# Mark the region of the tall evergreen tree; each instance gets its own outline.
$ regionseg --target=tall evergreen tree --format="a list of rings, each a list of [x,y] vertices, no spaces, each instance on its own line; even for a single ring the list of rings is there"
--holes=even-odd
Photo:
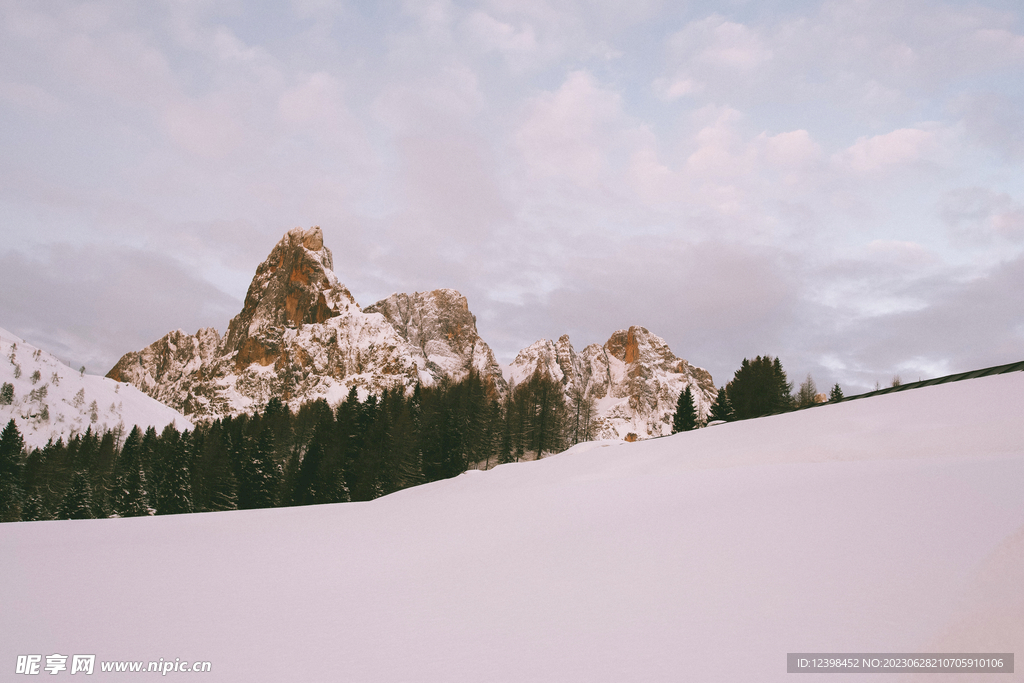
[[[201,445],[196,444],[196,461],[193,471],[193,500],[196,510],[204,511],[228,510],[237,508],[237,484],[232,463],[231,438],[220,419],[210,425],[196,427],[205,430]]]
[[[157,500],[156,510],[159,515],[190,513],[194,511],[191,483],[192,476],[193,448],[194,440],[191,432],[185,432],[177,440],[169,456],[166,467],[164,479]]]
[[[62,501],[64,493],[70,485],[73,470],[69,464],[69,445],[64,443],[63,439],[58,438],[57,441],[50,439],[42,449],[33,449],[26,460],[23,472],[26,490],[40,496],[44,510],[50,514],[58,509]]]
[[[94,518],[93,506],[91,497],[92,489],[89,477],[87,472],[80,470],[74,473],[71,483],[58,511],[58,519],[66,520],[75,519],[89,519]]]
[[[0,434],[0,481],[11,481],[19,477],[19,465],[25,447],[24,440],[14,419],[10,419]]]
[[[347,463],[341,451],[342,446],[346,443],[344,437],[339,439],[333,414],[326,402],[317,406],[316,422],[308,444],[298,466],[297,473],[291,485],[291,504],[302,505],[343,502],[349,500],[349,489],[346,482],[347,472]],[[354,407],[350,405],[346,408],[339,407],[339,413],[344,412],[345,418],[349,417],[348,409]]]
[[[539,372],[539,368],[531,378],[534,422],[533,427],[534,436],[533,441],[538,458],[542,457],[544,452],[557,452],[563,449],[566,406],[563,397],[562,385],[545,373]]]
[[[793,402],[791,394],[792,386],[788,381],[779,359],[768,356],[759,356],[752,360],[744,359],[726,388],[735,419],[745,419],[767,415],[791,409]]]
[[[685,389],[680,393],[673,419],[672,433],[694,430],[697,426],[697,415],[691,388],[688,384]]]
[[[734,417],[728,395],[727,386],[719,387],[715,401],[712,405],[710,414],[708,418],[708,422],[719,421],[732,421]]]
[[[21,508],[24,501],[24,492],[22,476],[22,457],[24,449],[24,441],[14,420],[11,419],[0,434],[0,521],[17,521],[21,519]]]
[[[241,437],[236,456],[238,464],[238,509],[251,509],[273,507],[276,503],[276,498],[281,478],[281,470],[269,453],[273,447],[272,435],[268,432],[259,439],[246,435]]]
[[[142,465],[142,434],[139,428],[135,425],[127,437],[115,464],[114,484],[111,497],[113,510],[120,517],[145,516],[150,514],[149,495],[146,478]]]

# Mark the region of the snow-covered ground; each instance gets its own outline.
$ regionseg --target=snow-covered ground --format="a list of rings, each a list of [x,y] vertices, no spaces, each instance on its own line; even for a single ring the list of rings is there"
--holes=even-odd
[[[404,491],[367,503],[173,517],[0,524],[0,667],[13,679],[18,654],[95,654],[98,660],[207,660],[213,664],[204,681],[417,681],[460,682],[787,681],[786,652],[1012,652],[1024,652],[1024,372],[902,392],[630,444],[607,442],[586,444],[545,460],[503,466]],[[1019,675],[929,675],[927,681],[1015,680]],[[921,675],[847,675],[841,681],[923,680]]]
[[[172,422],[180,429],[190,429],[194,426],[185,416],[151,398],[131,385],[104,377],[82,373],[69,367],[53,356],[0,327],[0,384],[9,383],[14,387],[13,401],[6,405],[0,400],[0,429],[14,418],[27,446],[43,447],[50,438],[67,438],[75,433],[82,434],[89,428],[102,431],[124,425],[126,434],[136,424],[143,428],[154,426],[158,431]]]

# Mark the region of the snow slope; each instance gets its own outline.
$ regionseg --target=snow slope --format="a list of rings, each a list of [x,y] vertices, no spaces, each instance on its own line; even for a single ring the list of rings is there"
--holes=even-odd
[[[17,654],[91,653],[99,660],[211,660],[215,681],[581,681],[787,681],[786,652],[1009,652],[1024,653],[1024,432],[1024,373],[1014,373],[919,389],[633,443],[591,442],[545,460],[507,465],[408,490],[368,503],[154,518],[0,524],[0,669],[12,674]],[[932,675],[927,681],[1018,680],[1020,676]],[[921,680],[920,676],[844,675],[842,681]]]
[[[31,447],[43,447],[50,438],[67,438],[75,433],[83,433],[89,428],[100,431],[123,425],[129,429],[136,423],[143,428],[154,426],[159,430],[173,422],[180,429],[190,429],[194,426],[187,418],[126,383],[103,377],[81,373],[69,367],[47,352],[37,348],[0,327],[0,383],[11,383],[14,387],[14,401],[9,405],[0,405],[0,429],[13,417],[27,445]]]

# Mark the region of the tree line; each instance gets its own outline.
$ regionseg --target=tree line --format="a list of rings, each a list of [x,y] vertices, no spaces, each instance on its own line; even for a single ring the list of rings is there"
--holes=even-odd
[[[171,424],[158,433],[153,427],[92,431],[49,442],[42,448],[27,449],[13,419],[0,434],[0,521],[123,517],[371,500],[404,488],[457,475],[472,467],[486,467],[556,452],[592,437],[593,402],[578,392],[566,394],[562,385],[539,370],[501,399],[475,371],[459,382],[443,381],[434,387],[417,386],[408,396],[400,388],[360,400],[355,388],[333,409],[324,399],[306,402],[294,411],[276,397],[256,413],[222,418],[181,432]]]
[[[779,358],[765,355],[751,360],[744,358],[739,369],[735,372],[732,380],[720,388],[707,416],[701,416],[697,412],[689,385],[680,393],[673,419],[673,433],[695,429],[717,421],[725,422],[759,417],[811,406],[820,400],[814,381],[809,374],[794,394],[793,385],[788,379]],[[837,401],[844,397],[841,388],[837,382],[829,392],[828,401]]]

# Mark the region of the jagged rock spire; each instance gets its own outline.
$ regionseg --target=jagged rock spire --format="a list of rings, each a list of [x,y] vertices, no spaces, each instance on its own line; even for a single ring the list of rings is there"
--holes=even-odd
[[[283,336],[286,329],[321,323],[340,314],[356,304],[351,294],[338,280],[332,269],[333,259],[330,250],[324,246],[321,228],[317,226],[307,230],[296,228],[286,233],[259,267],[249,288],[242,311],[229,324],[224,351],[235,354],[235,365],[239,370],[255,362],[265,366],[278,361],[281,356]]]

